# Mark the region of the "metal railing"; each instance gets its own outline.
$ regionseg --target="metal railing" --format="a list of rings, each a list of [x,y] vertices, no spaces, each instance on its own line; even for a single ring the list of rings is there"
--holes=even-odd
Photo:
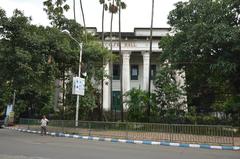
[[[134,140],[143,140],[166,141],[174,142],[197,143],[213,143],[223,145],[234,145],[234,136],[238,130],[230,126],[201,125],[195,125],[173,124],[144,123],[120,122],[108,122],[86,121],[79,121],[78,127],[75,127],[75,121],[65,120],[51,120],[48,125],[48,131],[55,132],[61,132],[71,134],[78,134],[84,136],[91,136],[106,137],[127,139]],[[34,119],[20,119],[19,126],[26,129],[39,130],[40,120]]]

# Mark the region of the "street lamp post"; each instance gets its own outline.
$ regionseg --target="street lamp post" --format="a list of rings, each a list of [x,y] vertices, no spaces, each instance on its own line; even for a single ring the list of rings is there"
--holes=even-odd
[[[82,54],[82,43],[81,43],[74,38],[72,36],[68,30],[64,30],[61,32],[65,33],[72,39],[77,43],[78,43],[80,49],[79,56],[79,64],[78,77],[80,77],[81,73],[81,68]],[[80,96],[81,95],[77,94],[76,109],[75,124],[76,128],[78,125],[79,111],[79,100]]]
[[[12,110],[13,112],[14,110],[15,103],[16,97],[16,90],[14,90],[13,97]]]

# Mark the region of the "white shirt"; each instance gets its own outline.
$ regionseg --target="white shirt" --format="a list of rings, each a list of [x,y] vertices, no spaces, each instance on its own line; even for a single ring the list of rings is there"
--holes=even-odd
[[[49,120],[45,118],[46,119],[41,119],[41,126],[47,126],[47,123]]]

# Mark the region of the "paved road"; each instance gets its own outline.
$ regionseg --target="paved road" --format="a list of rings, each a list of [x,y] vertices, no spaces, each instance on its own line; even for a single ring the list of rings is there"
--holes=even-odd
[[[92,141],[75,139],[55,137],[47,136],[43,136],[4,129],[0,129],[0,159],[114,159],[180,159],[240,159],[240,152],[238,151],[209,150],[203,149],[189,148],[171,147],[155,145],[125,144],[127,143],[115,143],[99,141]]]

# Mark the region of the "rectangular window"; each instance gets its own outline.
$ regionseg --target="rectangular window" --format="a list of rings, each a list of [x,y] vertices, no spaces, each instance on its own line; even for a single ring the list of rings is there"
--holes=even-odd
[[[138,65],[131,65],[131,80],[138,80],[138,76],[139,72]]]
[[[152,65],[150,66],[151,68],[150,67],[151,73],[151,77],[150,77],[152,81],[155,77],[156,75],[156,65]]]
[[[120,80],[120,65],[118,64],[113,64],[113,80]]]

